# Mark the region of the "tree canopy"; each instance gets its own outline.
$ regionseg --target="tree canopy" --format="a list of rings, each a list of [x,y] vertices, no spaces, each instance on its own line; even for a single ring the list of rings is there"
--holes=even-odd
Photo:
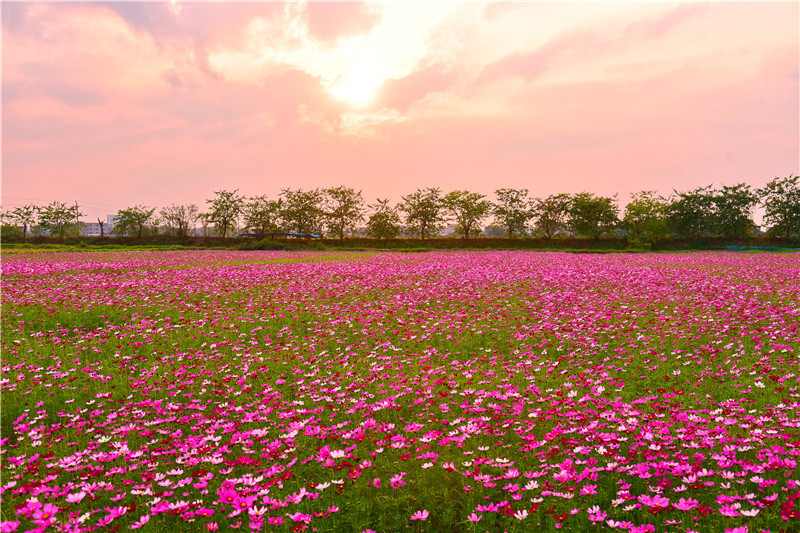
[[[534,214],[536,228],[545,238],[550,239],[554,238],[557,234],[566,230],[571,200],[569,194],[559,194],[551,195],[544,199],[537,199]]]
[[[518,189],[502,188],[496,190],[497,202],[493,207],[492,212],[495,218],[497,225],[504,227],[506,231],[506,235],[510,238],[516,235],[525,235],[527,232],[527,225],[531,219],[535,216],[533,201],[528,198],[528,189]]]
[[[438,236],[443,228],[443,206],[441,192],[439,188],[418,189],[413,193],[407,196],[403,196],[400,209],[405,212],[405,221],[409,231],[423,240],[429,237]]]
[[[376,239],[391,239],[395,238],[399,235],[401,230],[400,223],[400,218],[396,208],[389,205],[389,199],[379,199],[375,203],[368,206],[374,212],[369,216],[366,229],[369,236]]]
[[[239,189],[232,191],[215,191],[216,198],[206,200],[209,210],[204,216],[205,220],[209,223],[214,225],[215,229],[223,238],[227,236],[228,232],[237,228],[239,219],[244,205],[244,197],[237,194]]]
[[[189,231],[193,229],[199,217],[198,207],[194,204],[179,205],[173,204],[171,206],[162,208],[160,214],[162,221],[166,228],[177,236],[184,237],[188,235]]]
[[[156,208],[151,208],[144,206],[138,205],[124,209],[118,211],[115,217],[114,233],[118,235],[134,235],[141,237],[145,229],[151,221]]]
[[[324,189],[325,213],[326,223],[329,232],[335,235],[340,239],[344,239],[346,233],[352,232],[355,228],[364,218],[363,198],[361,192],[344,186]]]
[[[723,237],[744,237],[753,234],[754,224],[752,220],[752,210],[758,201],[758,194],[744,183],[731,186],[724,186],[713,194],[712,201],[715,209],[713,214],[714,226],[716,233]]]
[[[791,175],[785,178],[777,177],[772,180],[763,188],[758,191],[760,197],[765,210],[764,220],[772,226],[771,233],[787,237],[800,235],[800,176]]]
[[[287,229],[304,234],[321,234],[325,215],[322,203],[324,198],[324,193],[320,189],[306,190],[300,189],[294,190],[286,188],[281,191],[282,202],[280,210],[280,215]]]
[[[271,233],[279,230],[279,220],[282,200],[270,200],[265,195],[259,196],[251,197],[245,205],[243,210],[244,216],[244,227],[247,231],[257,233]]]
[[[483,195],[463,190],[457,190],[451,192],[444,196],[442,203],[446,211],[455,222],[457,227],[456,232],[464,238],[468,239],[472,234],[481,232],[480,223],[489,215],[492,205]]]
[[[655,242],[666,237],[668,229],[666,216],[669,204],[664,198],[652,191],[641,191],[632,195],[632,200],[626,207],[623,221],[628,240],[636,243],[639,247],[648,248]]]
[[[617,227],[619,222],[618,215],[619,210],[615,197],[607,197],[597,196],[591,193],[584,192],[576,194],[572,197],[569,213],[569,225],[579,235],[596,239],[609,234]]]

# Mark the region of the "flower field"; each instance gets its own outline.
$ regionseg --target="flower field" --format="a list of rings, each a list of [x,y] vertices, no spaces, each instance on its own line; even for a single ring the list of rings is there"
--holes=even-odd
[[[534,531],[721,532],[800,531],[800,255],[725,253],[584,255],[528,252],[344,253],[173,251],[165,252],[13,254],[2,262],[2,437],[0,441],[1,531],[212,531],[233,528],[262,531],[376,532],[411,531]]]

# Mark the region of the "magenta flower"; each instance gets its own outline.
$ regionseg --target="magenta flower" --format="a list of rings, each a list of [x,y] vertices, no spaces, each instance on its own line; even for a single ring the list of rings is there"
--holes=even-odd
[[[288,515],[290,519],[296,522],[302,522],[308,524],[312,520],[313,516],[309,514],[305,514],[297,512],[299,513],[290,514]]]
[[[672,505],[677,509],[684,511],[688,511],[693,509],[699,505],[699,501],[691,498],[687,499],[683,498],[680,498],[679,502]]]
[[[41,508],[34,511],[32,518],[34,523],[46,526],[55,522],[55,516],[59,509],[58,507],[50,503],[46,503]]]
[[[412,515],[410,519],[413,520],[418,520],[425,521],[429,515],[429,512],[426,510],[418,510]]]
[[[142,515],[139,520],[135,522],[131,525],[131,529],[138,529],[142,527],[149,522],[150,516],[151,515]]]

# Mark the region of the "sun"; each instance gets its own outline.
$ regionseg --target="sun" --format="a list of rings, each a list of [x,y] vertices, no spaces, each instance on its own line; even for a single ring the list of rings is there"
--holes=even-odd
[[[374,99],[376,95],[376,90],[384,81],[370,72],[358,70],[352,70],[341,73],[336,78],[328,89],[328,92],[338,99],[346,102],[355,107],[362,107],[371,103]]]

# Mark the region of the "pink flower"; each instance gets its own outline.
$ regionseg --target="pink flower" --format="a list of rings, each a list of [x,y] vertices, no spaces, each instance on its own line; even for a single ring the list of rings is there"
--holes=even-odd
[[[675,508],[682,511],[688,511],[693,509],[699,505],[699,501],[691,498],[687,499],[683,498],[680,498],[679,502],[673,505]]]
[[[150,516],[151,515],[142,515],[138,521],[131,525],[131,529],[137,529],[142,527],[149,522]]]
[[[601,522],[607,518],[607,513],[601,510],[600,510],[599,506],[596,505],[586,510],[588,511],[590,521],[595,522]]]
[[[85,492],[82,491],[77,493],[67,495],[66,500],[69,503],[78,503],[86,496]]]
[[[196,515],[203,516],[205,517],[213,515],[214,511],[215,510],[203,507],[199,507],[195,512]]]
[[[426,510],[419,511],[418,509],[411,517],[411,520],[420,520],[425,521],[429,515],[429,512]]]
[[[50,503],[45,503],[42,508],[34,511],[33,516],[33,522],[39,525],[49,525],[55,522],[55,516],[59,509],[58,507]]]
[[[296,522],[299,522],[310,523],[311,519],[313,518],[312,515],[300,513],[298,512],[299,513],[289,514],[289,518]]]
[[[734,528],[726,528],[725,533],[748,533],[750,528],[746,525],[743,526]]]
[[[719,508],[719,512],[724,516],[728,517],[733,518],[739,515],[739,511],[737,509],[734,505],[721,505]]]
[[[477,515],[474,511],[472,514],[467,517],[468,521],[472,522],[476,522],[480,521],[483,517],[483,515]]]
[[[19,527],[20,523],[19,521],[2,521],[0,524],[0,533],[10,533],[14,531]]]
[[[401,486],[406,485],[406,482],[403,481],[403,478],[406,474],[406,472],[400,472],[391,478],[390,483],[393,489],[394,488],[398,488]]]
[[[116,507],[106,508],[104,509],[110,513],[109,516],[113,519],[124,515],[127,511],[127,507],[121,506]]]
[[[234,504],[239,497],[238,493],[234,490],[227,488],[221,488],[216,491],[219,496],[219,502],[225,504]]]
[[[647,506],[656,507],[667,507],[669,504],[669,499],[665,497],[659,495],[655,495],[651,496],[646,494],[642,494],[637,498],[640,503]]]
[[[211,522],[206,525],[206,529],[209,531],[217,531],[219,527],[217,522]]]

